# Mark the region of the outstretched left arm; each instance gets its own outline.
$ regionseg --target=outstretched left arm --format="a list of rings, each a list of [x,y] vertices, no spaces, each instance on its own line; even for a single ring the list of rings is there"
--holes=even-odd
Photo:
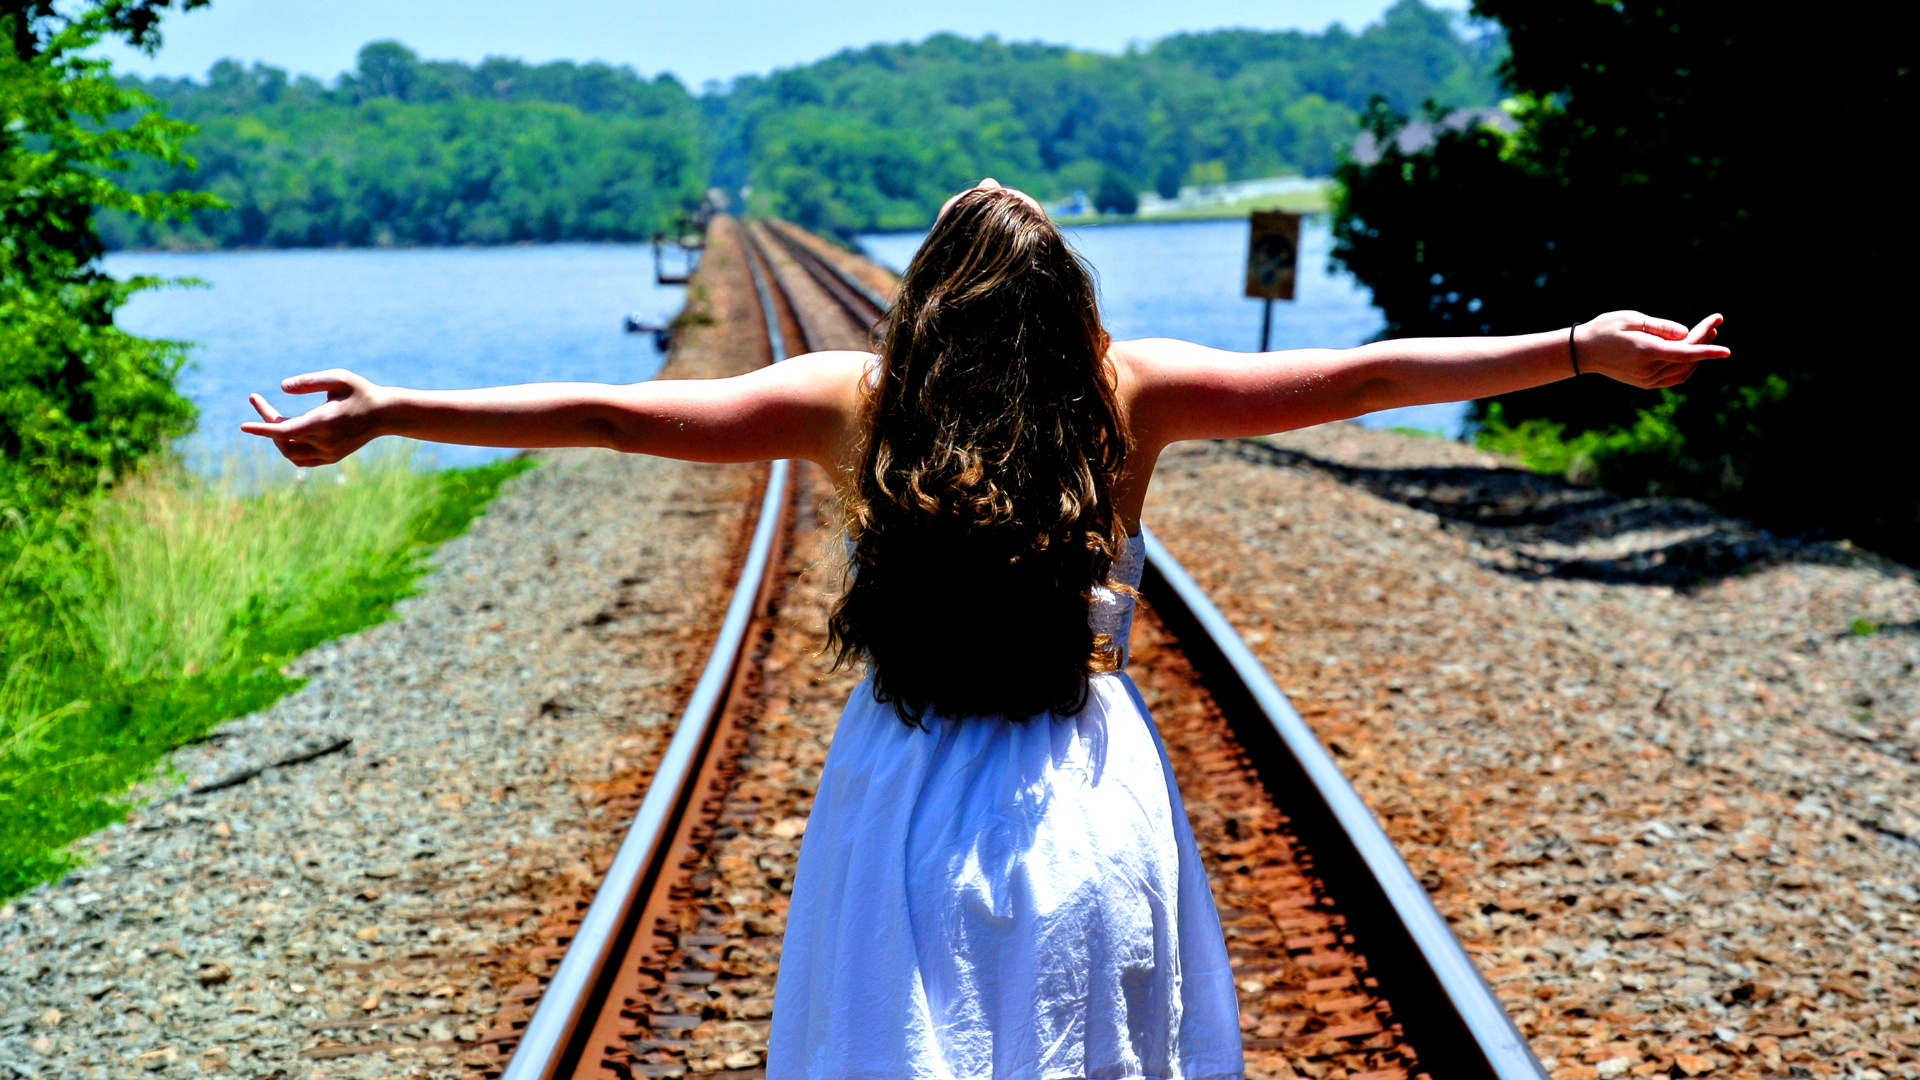
[[[1669,387],[1685,381],[1702,361],[1729,356],[1729,350],[1712,344],[1722,319],[1714,314],[1692,328],[1628,310],[1606,314],[1575,328],[1570,346],[1568,329],[1521,336],[1393,339],[1344,350],[1301,350],[1247,355],[1166,339],[1115,343],[1123,363],[1137,442],[1163,445],[1180,440],[1256,436],[1343,419],[1387,408],[1488,397],[1574,377],[1573,357],[1577,355],[1581,373],[1597,373],[1640,388]]]

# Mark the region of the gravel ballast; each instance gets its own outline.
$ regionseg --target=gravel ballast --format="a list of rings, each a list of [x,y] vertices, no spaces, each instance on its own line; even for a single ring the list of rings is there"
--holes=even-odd
[[[1463,445],[1336,424],[1258,442],[1179,445],[1166,454],[1145,517],[1239,629],[1353,779],[1557,1080],[1646,1075],[1920,1077],[1920,892],[1920,593],[1912,571],[1837,545],[1791,543],[1681,501],[1623,500],[1528,473]]]

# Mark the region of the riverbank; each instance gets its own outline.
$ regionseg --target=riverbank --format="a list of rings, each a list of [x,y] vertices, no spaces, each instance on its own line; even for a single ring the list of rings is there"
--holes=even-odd
[[[415,471],[405,455],[375,453],[314,478],[276,462],[265,470],[275,479],[250,485],[241,477],[210,480],[187,473],[177,462],[155,463],[108,495],[60,515],[12,521],[3,557],[9,565],[0,615],[0,833],[0,899],[61,873],[77,861],[66,844],[127,815],[126,791],[174,748],[202,742],[217,723],[262,708],[301,685],[280,667],[322,641],[380,622],[425,570],[420,555],[462,531],[506,480],[532,464],[523,460],[430,474]]]
[[[1057,225],[1080,227],[1099,225],[1244,219],[1257,211],[1283,211],[1305,215],[1331,212],[1335,201],[1337,184],[1329,178],[1303,178],[1289,177],[1183,188],[1179,197],[1164,200],[1143,192],[1137,212],[1130,214],[1054,212]]]

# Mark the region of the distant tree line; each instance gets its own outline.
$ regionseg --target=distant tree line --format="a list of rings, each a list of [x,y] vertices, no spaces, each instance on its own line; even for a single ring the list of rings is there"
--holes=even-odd
[[[192,141],[198,168],[147,160],[134,165],[130,182],[166,190],[203,190],[224,199],[226,209],[200,211],[185,226],[105,214],[100,230],[112,246],[294,246],[503,243],[526,241],[633,239],[650,235],[700,196],[708,160],[700,104],[670,75],[650,80],[608,65],[489,60],[477,65],[423,61],[397,43],[379,42],[362,49],[356,70],[327,85],[265,65],[216,64],[204,82],[182,79],[126,80],[199,129]]]
[[[1354,34],[1335,24],[1322,33],[1233,30],[1178,35],[1117,55],[940,34],[917,44],[872,46],[694,95],[674,79],[603,64],[427,61],[396,42],[376,42],[362,50],[355,70],[328,83],[265,66],[222,61],[203,80],[127,78],[125,84],[166,104],[169,116],[200,128],[191,143],[199,168],[150,160],[137,163],[128,181],[135,187],[214,193],[230,208],[200,211],[184,225],[108,213],[99,224],[110,246],[291,246],[485,243],[643,238],[667,227],[712,183],[731,191],[750,184],[757,208],[837,232],[922,225],[949,192],[989,173],[1050,199],[1084,189],[1106,208],[1127,210],[1136,190],[1284,173],[1327,174],[1358,132],[1358,119],[1375,96],[1404,111],[1431,99],[1449,106],[1491,104],[1504,45],[1497,33],[1469,33],[1455,15],[1401,0],[1378,23]]]
[[[1498,35],[1465,35],[1455,17],[1412,0],[1402,0],[1357,35],[1335,24],[1322,33],[1227,30],[1176,35],[1115,56],[1053,46],[939,35],[920,43],[852,49],[811,65],[738,80],[709,106],[716,128],[715,177],[728,186],[750,182],[765,209],[814,226],[837,230],[913,227],[947,194],[987,173],[1048,199],[1084,189],[1106,209],[1128,210],[1133,191],[1151,189],[1171,197],[1182,184],[1294,173],[1329,174],[1358,132],[1357,120],[1375,96],[1402,110],[1432,99],[1446,106],[1491,104],[1499,98],[1495,71],[1505,49]]]

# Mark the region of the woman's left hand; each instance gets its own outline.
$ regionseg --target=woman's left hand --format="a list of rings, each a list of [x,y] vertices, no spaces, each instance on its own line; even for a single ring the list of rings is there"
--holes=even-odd
[[[337,463],[381,434],[379,412],[380,387],[362,377],[342,369],[300,375],[282,381],[282,391],[295,395],[326,391],[329,400],[297,418],[284,417],[258,393],[248,398],[263,420],[241,424],[241,431],[271,439],[284,457],[297,466],[308,467]]]
[[[1712,343],[1724,318],[1714,313],[1690,329],[1676,322],[1651,317],[1636,311],[1615,311],[1579,325],[1573,333],[1573,348],[1581,372],[1597,372],[1624,383],[1644,389],[1672,387],[1689,379],[1702,361],[1730,356],[1730,350]]]

